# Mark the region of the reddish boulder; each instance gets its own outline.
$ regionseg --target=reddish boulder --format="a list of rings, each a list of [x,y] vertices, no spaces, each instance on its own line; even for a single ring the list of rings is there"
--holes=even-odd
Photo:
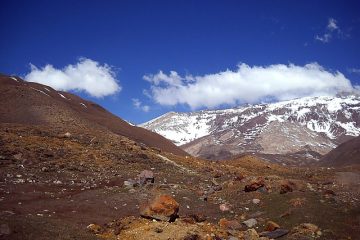
[[[260,188],[265,186],[265,183],[263,179],[259,178],[257,179],[256,180],[251,182],[250,184],[246,185],[244,191],[247,192],[255,191],[259,189]]]
[[[169,221],[171,222],[175,220],[178,216],[177,214],[179,210],[179,205],[175,200],[174,198],[168,195],[159,195],[154,198],[148,203],[141,206],[140,211],[141,216],[146,218],[150,218],[163,221]]]
[[[280,194],[284,194],[289,192],[293,192],[294,191],[296,187],[295,183],[287,180],[288,181],[284,181],[281,183]]]
[[[227,230],[239,230],[243,227],[242,226],[238,221],[234,220],[227,220],[226,218],[222,218],[221,220],[220,218],[219,224],[220,228]]]
[[[265,228],[265,231],[271,231],[269,232],[274,231],[275,231],[275,230],[280,228],[280,226],[276,223],[272,221],[268,221]]]

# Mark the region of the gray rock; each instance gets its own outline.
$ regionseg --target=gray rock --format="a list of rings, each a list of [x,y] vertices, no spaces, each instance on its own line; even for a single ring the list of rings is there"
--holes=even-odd
[[[139,180],[139,184],[142,185],[144,185],[148,183],[154,183],[154,175],[152,171],[148,170],[143,170],[138,176]]]
[[[248,228],[252,228],[253,227],[257,224],[257,220],[253,218],[249,219],[245,221],[243,221],[243,225],[244,223]]]
[[[129,180],[124,181],[124,186],[128,188],[132,188],[138,186],[138,182],[132,179],[127,179]]]

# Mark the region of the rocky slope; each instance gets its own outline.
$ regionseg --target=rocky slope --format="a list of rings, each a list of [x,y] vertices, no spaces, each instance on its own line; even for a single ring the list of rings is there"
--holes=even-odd
[[[250,152],[266,154],[291,154],[304,151],[304,156],[316,161],[319,154],[325,154],[341,143],[360,134],[360,97],[356,95],[344,95],[335,97],[311,97],[275,103],[242,106],[238,108],[221,110],[202,111],[187,113],[179,113],[171,112],[141,125],[143,127],[158,133],[171,140],[190,154],[210,159],[220,159],[246,152]]]
[[[107,131],[127,137],[133,140],[146,145],[163,149],[164,151],[171,152],[175,154],[186,155],[186,153],[165,138],[157,134],[129,124],[125,121],[117,117],[95,103],[85,100],[73,94],[54,90],[50,87],[36,83],[26,82],[18,77],[0,75],[0,123],[12,123],[42,125],[47,125],[56,128],[63,127],[83,129],[97,129]]]

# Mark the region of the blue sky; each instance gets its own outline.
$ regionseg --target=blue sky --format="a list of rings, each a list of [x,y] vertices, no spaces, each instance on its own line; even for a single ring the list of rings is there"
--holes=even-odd
[[[272,99],[282,100],[297,97],[330,94],[343,90],[355,89],[360,82],[360,1],[65,1],[19,1],[13,0],[0,2],[0,72],[34,79],[78,94],[85,98],[100,104],[116,115],[135,123],[141,123],[169,111],[183,111],[234,106],[246,102],[254,103]],[[82,81],[89,72],[95,77]]]

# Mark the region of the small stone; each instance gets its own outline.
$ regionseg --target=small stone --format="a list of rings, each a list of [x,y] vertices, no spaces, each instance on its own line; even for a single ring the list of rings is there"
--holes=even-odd
[[[271,231],[269,232],[274,231],[277,229],[281,227],[276,223],[272,221],[268,221],[265,228],[265,231]]]
[[[243,225],[244,223],[248,228],[252,228],[253,227],[257,224],[257,220],[253,218],[249,219],[245,221],[243,221]]]
[[[220,204],[219,207],[220,210],[224,212],[225,211],[229,211],[230,210],[230,206],[227,204]]]
[[[228,230],[239,230],[243,227],[241,225],[238,221],[234,220],[227,220],[226,218],[222,218],[221,220],[220,218],[219,224],[220,228]]]
[[[260,203],[260,199],[254,199],[252,200],[253,204],[259,204]]]
[[[70,138],[71,137],[71,133],[67,132],[64,134],[65,139],[66,138]]]
[[[129,179],[124,181],[124,186],[128,188],[132,188],[137,186],[139,185],[136,181],[132,179]]]
[[[164,230],[158,227],[157,227],[153,230],[157,233],[162,233],[163,231]]]

